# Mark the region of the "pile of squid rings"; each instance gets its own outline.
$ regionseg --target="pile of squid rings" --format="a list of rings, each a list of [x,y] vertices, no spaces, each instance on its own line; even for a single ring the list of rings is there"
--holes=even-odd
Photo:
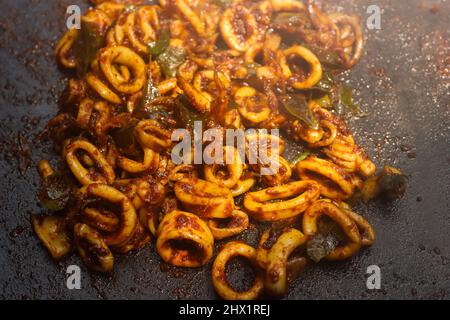
[[[346,201],[364,187],[364,182],[375,175],[376,167],[357,144],[343,120],[310,98],[307,106],[318,122],[318,128],[312,128],[280,107],[279,97],[282,93],[312,89],[323,77],[323,64],[310,48],[317,47],[336,54],[344,68],[352,68],[360,58],[363,46],[358,18],[340,13],[324,14],[313,1],[281,0],[246,1],[182,0],[160,0],[158,4],[147,4],[143,1],[96,1],[82,18],[100,38],[101,44],[82,75],[75,71],[80,67],[79,46],[91,47],[79,40],[82,30],[69,29],[56,46],[56,57],[59,65],[74,72],[61,99],[61,110],[49,123],[46,130],[62,157],[62,165],[75,181],[72,199],[64,209],[48,216],[32,216],[34,230],[54,259],[59,260],[75,250],[89,268],[98,272],[112,272],[115,255],[143,248],[154,239],[156,251],[164,262],[174,266],[196,268],[212,263],[212,282],[218,294],[225,299],[256,299],[264,295],[280,297],[286,295],[288,284],[287,266],[291,254],[303,247],[319,232],[318,221],[326,215],[347,237],[326,256],[327,261],[350,259],[363,247],[372,245],[375,239],[374,230],[364,217],[352,211]],[[233,146],[223,146],[223,157],[233,156],[232,164],[193,165],[172,163],[170,154],[173,146],[172,133],[177,126],[189,126],[179,117],[181,105],[174,103],[181,96],[208,128],[229,129],[280,129],[286,136],[313,151],[311,155],[293,165],[284,158],[285,140],[264,132],[245,136],[246,144],[259,139],[277,140],[279,147],[269,152],[280,168],[274,175],[260,175],[265,163],[248,164]],[[253,285],[245,291],[236,290],[229,284],[225,270],[229,261],[238,256],[246,258],[256,271]],[[177,65],[174,73],[165,71],[159,60],[151,57],[155,47],[148,44],[158,42],[164,33],[169,35],[167,47],[184,51],[185,59]],[[257,249],[241,241],[226,241],[261,222],[269,228],[262,232]],[[286,13],[297,13],[304,20],[273,25],[273,17]],[[39,172],[43,180],[57,173],[48,160],[40,160]],[[149,82],[157,93],[142,109],[142,101],[148,93]],[[282,222],[285,227],[275,233],[270,226]],[[152,112],[162,107],[169,112],[152,117]],[[222,245],[213,259],[216,241]],[[129,142],[120,141],[120,134]]]

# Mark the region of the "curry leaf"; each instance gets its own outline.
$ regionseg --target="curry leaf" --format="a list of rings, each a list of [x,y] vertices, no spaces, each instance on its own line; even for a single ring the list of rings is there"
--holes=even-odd
[[[38,193],[38,198],[41,204],[46,208],[53,211],[59,211],[64,209],[68,204],[71,199],[72,193],[72,186],[69,178],[64,174],[59,172],[55,172],[55,173],[43,179],[40,186]]]
[[[303,95],[299,94],[289,94],[281,97],[281,101],[286,111],[296,118],[300,120],[306,124],[306,125],[312,129],[317,130],[319,126],[318,122],[313,113],[309,107],[306,99]]]
[[[79,77],[83,77],[87,72],[91,63],[94,59],[98,51],[104,44],[104,37],[100,33],[95,24],[95,23],[87,21],[81,21],[81,28],[74,47],[74,53],[76,58],[77,64],[77,73]]]
[[[305,149],[293,162],[292,160],[291,166],[295,166],[300,162],[306,159],[311,153],[311,151],[307,149]]]
[[[169,46],[170,40],[170,36],[168,32],[163,32],[158,38],[158,40],[154,42],[149,43],[149,47],[151,56],[156,58],[157,57],[163,53]]]
[[[168,46],[164,52],[159,55],[156,59],[166,77],[171,78],[175,77],[177,73],[178,67],[185,61],[186,57],[186,52],[183,48]]]
[[[343,114],[349,111],[354,115],[360,117],[366,116],[367,114],[362,111],[358,105],[354,102],[352,89],[344,85],[340,85],[338,89],[338,99],[337,103],[335,107],[336,111],[340,114]]]

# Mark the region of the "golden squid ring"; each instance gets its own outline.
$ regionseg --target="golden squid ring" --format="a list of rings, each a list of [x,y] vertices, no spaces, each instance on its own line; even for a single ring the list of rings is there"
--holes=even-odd
[[[246,8],[240,5],[238,5],[226,10],[221,16],[220,25],[221,34],[224,40],[228,45],[232,49],[240,52],[244,52],[258,41],[259,38],[258,25],[256,20],[252,13]],[[240,30],[236,30],[236,20],[240,23],[245,23],[245,34],[236,34]]]
[[[342,230],[348,238],[348,243],[334,249],[326,258],[329,260],[343,260],[351,257],[357,253],[361,247],[361,237],[357,226],[355,223],[346,212],[338,207],[328,200],[319,200],[309,207],[303,215],[303,224],[302,222],[303,231],[307,236],[312,237],[317,234],[318,230],[317,222],[322,215],[326,215],[339,225]]]
[[[256,251],[253,247],[241,242],[228,242],[221,250],[214,261],[212,268],[212,281],[215,289],[219,296],[226,300],[253,300],[258,298],[261,294],[264,288],[264,282],[263,275],[255,263]],[[231,259],[238,256],[244,257],[249,260],[255,267],[255,279],[252,287],[246,291],[242,292],[239,292],[230,287],[227,280],[226,271],[226,265]]]
[[[117,91],[127,94],[132,94],[137,92],[142,89],[146,81],[147,76],[146,73],[146,65],[142,58],[129,48],[122,46],[115,47],[109,47],[102,49],[99,55],[99,64],[106,78]],[[127,66],[132,72],[135,79],[125,84],[117,75],[113,66],[117,64]]]
[[[294,217],[305,211],[311,203],[318,199],[320,195],[320,185],[313,181],[298,181],[254,192],[247,193],[244,199],[244,206],[250,215],[256,219],[262,221],[275,221]],[[274,202],[269,202],[272,200],[281,200]]]
[[[142,178],[144,179],[124,179],[115,181],[114,185],[117,189],[125,194],[131,201],[136,210],[139,209],[145,205],[156,205],[160,204],[164,200],[166,193],[164,186],[159,182],[149,180]]]
[[[119,225],[116,231],[105,235],[104,238],[105,243],[109,246],[119,246],[124,244],[132,235],[135,229],[137,221],[137,216],[134,208],[131,202],[124,194],[113,187],[105,184],[90,184],[80,189],[78,195],[81,206],[90,199],[101,199],[116,206],[120,210],[117,214],[119,219]]]
[[[184,93],[191,103],[196,110],[201,113],[209,112],[211,110],[211,106],[212,100],[211,96],[207,93],[199,90],[192,85],[180,75],[178,75],[177,80],[179,87]]]
[[[375,241],[376,235],[375,237],[375,232],[373,228],[370,224],[364,217],[357,213],[352,210],[349,205],[341,201],[338,205],[356,224],[360,231],[361,237],[361,244],[364,246],[372,246]]]
[[[265,278],[265,284],[264,286],[266,291],[270,296],[283,297],[287,291],[287,265],[288,259],[292,252],[307,241],[308,237],[304,236],[303,233],[295,229],[291,228],[281,234],[268,252],[267,256]]]
[[[142,54],[149,54],[149,49],[148,42],[156,40],[156,36],[155,27],[159,27],[159,20],[157,12],[157,6],[141,6],[137,11],[129,13],[127,17],[125,22],[124,29],[132,47]]]
[[[164,95],[168,93],[173,90],[177,89],[177,79],[175,78],[172,78],[161,81],[157,86],[158,90],[161,95]]]
[[[183,0],[174,0],[174,4],[186,19],[187,19],[199,36],[204,37],[207,35],[206,25],[204,21],[202,21],[201,17],[190,7],[187,1]]]
[[[333,163],[332,162],[315,157],[308,157],[308,158],[298,163],[296,169],[298,174],[302,180],[315,180],[320,186],[320,193],[325,197],[338,200],[347,199],[352,196],[355,188],[353,181],[352,176],[343,169]]]
[[[280,155],[284,152],[285,146],[284,140],[277,135],[273,135],[260,132],[246,134],[245,138],[246,142],[246,155],[248,160],[250,164],[259,164],[266,161],[261,161],[261,157],[270,158],[271,155]]]
[[[171,132],[161,127],[159,123],[155,120],[142,120],[137,124],[135,128],[135,132],[140,144],[145,147],[158,151],[167,149],[171,146],[172,142],[171,137]]]
[[[273,174],[266,174],[262,175],[262,179],[265,184],[269,186],[274,186],[281,185],[287,182],[291,178],[292,174],[291,164],[287,160],[280,156],[276,155],[271,157],[271,163],[267,165],[261,164],[259,165],[260,167],[259,171],[261,171],[263,166],[269,172],[273,171]],[[270,167],[274,166],[275,168]]]
[[[67,231],[66,225],[64,217],[56,216],[48,216],[32,215],[31,220],[33,227],[34,231],[43,244],[49,251],[53,259],[59,260],[66,256],[70,252],[72,247],[71,240]]]
[[[134,173],[151,172],[157,169],[159,165],[160,158],[160,154],[147,147],[143,147],[143,158],[142,162],[139,162],[120,155],[117,158],[117,165],[122,169],[127,172]]]
[[[69,142],[64,149],[64,155],[67,163],[71,171],[82,185],[88,185],[92,183],[107,183],[111,184],[115,179],[115,174],[113,169],[98,149],[92,144],[87,141],[81,139],[77,139]],[[77,151],[83,150],[94,162],[94,167],[98,168],[103,173],[101,174],[87,169],[83,166],[78,158],[77,153]]]
[[[79,253],[85,264],[90,268],[98,272],[106,273],[113,271],[114,257],[110,250],[98,232],[87,225],[79,223],[74,226],[74,231],[75,243]]]
[[[79,35],[79,29],[69,29],[64,35],[58,43],[56,47],[56,56],[59,63],[63,66],[67,68],[75,68],[77,64],[75,56],[73,55],[72,48]]]
[[[220,221],[216,220],[217,219],[212,219],[208,221],[208,225],[213,235],[215,240],[220,240],[228,238],[239,234],[248,228],[249,220],[248,216],[245,212],[238,210],[234,210],[225,227],[220,227]]]
[[[55,171],[54,170],[49,161],[45,159],[41,160],[40,160],[38,164],[38,171],[40,175],[41,178],[44,179],[54,174]]]
[[[183,164],[177,166],[171,170],[168,177],[170,181],[175,181],[173,182],[179,181],[186,178],[197,178],[197,171],[196,173],[195,168],[193,165]]]
[[[302,2],[298,0],[270,0],[272,7],[275,12],[286,11],[306,11],[306,8]]]
[[[244,165],[237,149],[231,146],[223,146],[223,161],[224,165],[220,167],[218,164],[204,165],[204,176],[207,181],[214,183],[220,186],[225,187],[229,189],[233,188],[239,181],[243,173],[244,169]],[[226,167],[226,173],[221,170],[223,166]]]
[[[118,253],[125,254],[131,251],[140,249],[150,242],[151,239],[149,235],[139,221],[138,221],[134,232],[130,239],[124,244],[118,247],[114,247],[113,250]]]
[[[319,141],[312,143],[309,144],[309,147],[314,148],[319,148],[328,146],[332,144],[335,140],[337,136],[337,127],[332,122],[325,120],[321,120],[320,123],[321,128],[326,132],[328,132],[328,134],[323,138]]]
[[[118,104],[122,103],[122,99],[97,77],[93,74],[92,73],[88,73],[85,78],[86,81],[91,88],[100,96],[106,100],[114,104]]]
[[[116,3],[107,1],[108,2],[103,2],[97,5],[96,9],[100,10],[106,13],[111,20],[116,20],[119,16],[124,10],[125,9],[125,5],[120,3]]]
[[[300,46],[293,46],[284,50],[283,53],[286,57],[296,56],[301,58],[307,62],[310,66],[309,75],[303,82],[292,77],[292,86],[296,89],[307,89],[311,88],[315,85],[321,80],[322,76],[322,68],[321,63],[317,57],[308,49],[304,47]]]
[[[199,267],[207,263],[212,256],[213,252],[214,238],[206,223],[196,215],[190,213],[179,211],[173,211],[165,216],[158,227],[156,247],[158,253],[164,261],[172,265],[182,267]]]
[[[83,218],[83,222],[96,229],[105,232],[113,232],[117,230],[120,222],[118,218],[114,213],[107,210],[89,207],[83,209],[82,214]]]
[[[193,178],[186,178],[177,182],[174,189],[177,199],[182,202],[184,207],[188,210],[194,212],[202,218],[227,218],[231,216],[234,209],[234,200],[229,189],[225,188],[213,183],[204,180]]]
[[[271,113],[271,110],[264,95],[257,92],[254,88],[250,87],[240,87],[236,92],[234,96],[234,100],[239,106],[238,110],[242,117],[251,122],[256,124],[264,121],[268,119]]]
[[[241,177],[241,178],[234,187],[230,189],[231,192],[234,198],[235,197],[240,196],[248,191],[253,187],[256,182],[255,178],[253,176],[250,176],[246,177]]]

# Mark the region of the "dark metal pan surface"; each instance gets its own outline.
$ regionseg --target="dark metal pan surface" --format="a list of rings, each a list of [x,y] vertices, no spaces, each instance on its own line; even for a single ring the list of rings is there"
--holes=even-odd
[[[450,3],[446,1],[343,0],[326,2],[329,6],[358,14],[365,25],[367,7],[373,3],[382,9],[381,30],[365,30],[366,45],[364,58],[356,68],[344,77],[358,91],[357,99],[364,110],[371,114],[366,118],[350,120],[350,125],[355,131],[358,140],[368,151],[378,165],[390,164],[400,168],[409,176],[409,187],[403,199],[388,203],[381,201],[359,205],[358,210],[372,222],[378,237],[374,247],[363,251],[350,261],[310,266],[290,288],[288,299],[450,299],[450,74]],[[64,75],[53,62],[53,45],[64,29],[64,14],[68,5],[78,3],[86,7],[86,2],[78,0],[2,0],[0,14],[0,227],[0,297],[22,299],[106,298],[199,299],[217,298],[210,283],[210,266],[193,270],[179,269],[163,266],[152,246],[130,255],[118,257],[114,273],[107,277],[88,272],[76,255],[56,265],[34,236],[30,223],[30,214],[42,212],[34,195],[39,180],[34,166],[41,157],[55,157],[51,146],[38,144],[35,137],[57,111],[57,99],[65,84]],[[66,267],[72,263],[82,267],[82,290],[67,290],[66,285]],[[374,264],[381,268],[382,289],[371,291],[366,288],[366,268]],[[251,229],[240,237],[254,244],[258,233],[256,229]]]

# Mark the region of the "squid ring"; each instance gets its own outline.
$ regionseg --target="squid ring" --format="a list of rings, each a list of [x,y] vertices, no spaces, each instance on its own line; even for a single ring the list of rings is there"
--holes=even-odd
[[[353,194],[355,186],[352,177],[343,169],[332,163],[332,162],[315,157],[308,157],[308,158],[298,163],[296,167],[297,172],[301,179],[306,180],[315,180],[320,186],[320,193],[325,197],[338,200],[350,198]]]
[[[118,247],[114,247],[114,252],[120,253],[123,254],[127,253],[133,250],[137,250],[144,247],[147,243],[149,243],[151,239],[149,235],[141,224],[142,223],[138,222],[131,238],[124,244]]]
[[[294,250],[305,243],[308,239],[303,233],[296,229],[290,228],[290,229],[281,234],[268,252],[267,257],[267,263],[265,277],[265,289],[269,295],[274,296],[281,297],[285,295],[287,291],[287,262],[290,255]]]
[[[358,214],[351,209],[349,205],[343,202],[339,202],[339,207],[346,212],[349,217],[355,222],[361,234],[361,244],[364,246],[372,246],[375,241],[376,235],[375,237],[375,232],[373,228],[367,220],[362,216]]]
[[[115,175],[114,171],[105,158],[96,147],[87,141],[81,139],[77,139],[70,142],[64,147],[64,154],[68,165],[74,175],[82,185],[88,185],[92,183],[107,183],[111,184],[115,179]],[[97,166],[103,174],[99,174],[95,172],[91,172],[82,165],[76,154],[78,150],[83,150],[88,154],[90,158],[94,160],[96,168]]]
[[[172,265],[182,267],[199,267],[207,263],[212,256],[213,252],[214,238],[206,223],[196,215],[190,213],[179,211],[172,211],[163,218],[158,228],[156,248],[158,253],[164,261]]]
[[[234,198],[235,197],[239,196],[250,190],[256,182],[255,178],[252,176],[248,177],[245,177],[247,178],[241,177],[241,178],[234,187],[230,189],[231,192]]]
[[[346,212],[338,207],[328,200],[319,200],[309,207],[303,217],[303,230],[306,236],[311,237],[318,233],[317,221],[322,215],[326,215],[339,225],[350,241],[345,245],[336,248],[325,258],[329,260],[343,260],[351,257],[356,254],[361,247],[361,237],[357,226],[355,223]]]
[[[98,272],[106,273],[112,271],[114,263],[114,257],[99,233],[85,224],[78,223],[74,227],[74,233],[76,246],[81,257],[86,265],[90,268]]]
[[[322,76],[322,67],[320,62],[318,58],[308,49],[304,47],[300,46],[293,46],[284,50],[283,53],[286,57],[297,56],[305,60],[309,64],[310,68],[309,76],[304,81],[300,81],[293,78],[292,85],[295,89],[309,89],[315,85],[321,80]]]
[[[206,26],[204,22],[195,12],[189,5],[185,0],[175,0],[175,4],[178,9],[189,22],[197,33],[198,33],[198,35],[202,37],[206,36]]]
[[[127,94],[132,94],[141,90],[145,83],[146,79],[146,68],[145,63],[142,58],[129,48],[122,46],[118,46],[116,47],[108,47],[102,50],[99,55],[99,64],[106,78],[117,91]],[[134,76],[134,80],[125,84],[122,78],[118,76],[117,71],[113,66],[116,64],[120,64],[130,68]]]
[[[320,195],[320,185],[313,181],[297,181],[282,185],[254,192],[247,193],[244,199],[244,206],[251,216],[260,221],[275,221],[294,217],[305,211],[311,203],[318,199]],[[281,200],[283,201],[272,202],[268,202],[271,200]]]
[[[117,230],[119,226],[119,220],[115,214],[109,211],[95,208],[87,207],[82,212],[83,222],[94,228],[104,232],[113,232]]]
[[[220,22],[220,28],[222,36],[225,41],[231,49],[241,52],[245,52],[246,50],[257,42],[259,37],[257,21],[251,12],[245,7],[239,5],[228,9],[223,13]],[[235,30],[235,20],[241,20],[240,23],[245,23],[246,27],[244,28],[247,34],[237,34],[237,30]]]
[[[195,168],[193,165],[183,164],[177,166],[171,170],[168,177],[170,181],[179,181],[185,178],[197,178],[197,171],[196,173]]]
[[[212,266],[212,279],[213,285],[216,291],[223,299],[230,300],[253,300],[258,298],[264,289],[264,282],[263,275],[255,263],[256,251],[254,248],[244,243],[238,242],[228,242],[218,254]],[[244,292],[239,292],[230,287],[227,280],[226,273],[226,265],[231,259],[238,256],[244,257],[249,260],[255,267],[255,271],[256,273],[253,285],[250,289]]]
[[[234,236],[242,232],[247,229],[249,224],[249,220],[248,216],[245,212],[238,210],[234,210],[230,218],[231,220],[227,223],[226,227],[219,227],[219,221],[212,219],[208,221],[208,225],[213,235],[215,240],[220,240]]]
[[[117,165],[122,169],[127,172],[134,173],[139,173],[156,170],[158,167],[160,159],[160,155],[156,152],[149,148],[143,147],[143,153],[144,153],[142,162],[138,162],[120,155],[117,158]]]
[[[166,149],[170,147],[172,143],[171,138],[171,132],[161,127],[157,121],[153,120],[141,120],[137,125],[135,129],[136,135],[141,145],[148,148],[152,149],[156,151],[160,151]]]
[[[114,104],[118,104],[122,103],[122,99],[115,93],[106,85],[92,73],[88,73],[85,78],[86,81],[91,88],[99,95],[106,100]]]
[[[82,187],[79,191],[79,200],[81,205],[91,198],[99,198],[115,205],[121,210],[118,216],[120,222],[117,230],[112,233],[105,235],[104,238],[105,243],[109,246],[119,246],[124,244],[132,236],[136,226],[137,220],[137,216],[134,208],[131,202],[124,194],[113,187],[103,184],[92,184]]]
[[[238,110],[242,117],[251,122],[256,124],[267,120],[270,115],[271,110],[263,94],[257,92],[254,88],[250,87],[242,87],[237,90],[234,96],[235,101],[239,106]]]
[[[328,136],[326,136],[319,141],[312,143],[309,144],[309,147],[313,148],[317,148],[324,147],[331,145],[335,140],[337,135],[337,129],[335,125],[331,122],[326,120],[321,120],[320,122],[320,126],[327,131],[328,131]]]
[[[204,165],[204,175],[206,180],[208,181],[229,189],[233,188],[239,181],[243,173],[244,169],[244,165],[238,151],[234,147],[228,146],[223,146],[223,162],[227,169],[227,173],[225,173],[219,168],[218,164]]]
[[[181,201],[186,209],[196,213],[198,215],[203,218],[227,218],[231,216],[234,209],[234,200],[229,189],[225,188],[213,183],[204,180],[193,178],[186,178],[177,182],[174,189],[176,197]]]
[[[56,56],[58,60],[61,65],[67,68],[76,68],[76,60],[71,51],[74,44],[79,35],[79,29],[69,29],[64,35],[58,43],[56,47]]]
[[[137,51],[144,54],[148,54],[149,50],[147,43],[156,39],[156,33],[153,26],[158,27],[159,23],[158,15],[156,10],[157,6],[141,6],[136,12],[132,12],[127,16],[125,24],[124,29],[131,44]],[[136,19],[138,19],[140,23],[137,27],[141,30],[137,31],[136,24]]]
[[[306,8],[302,2],[297,0],[270,0],[270,2],[275,12],[284,11],[304,11],[307,9]]]

